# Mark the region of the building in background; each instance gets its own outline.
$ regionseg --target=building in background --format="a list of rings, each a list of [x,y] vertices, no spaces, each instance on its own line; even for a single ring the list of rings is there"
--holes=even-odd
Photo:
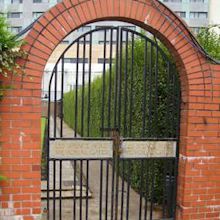
[[[8,20],[11,27],[10,27],[12,32],[17,33],[19,32],[30,24],[46,11],[53,5],[51,4],[55,4],[59,1],[57,0],[8,0],[0,0],[0,11],[6,14]]]
[[[209,20],[209,6],[210,0],[159,0],[162,2],[166,5],[171,9],[186,22],[191,29],[196,33],[199,31],[199,28],[208,26]],[[218,1],[220,0],[215,0]]]
[[[0,12],[5,14],[7,18],[10,25],[10,29],[13,33],[17,34],[18,33],[29,25],[37,19],[46,11],[51,7],[61,1],[62,0],[0,0]],[[102,25],[114,26],[112,25],[119,26],[125,26],[134,29],[136,29],[135,25],[125,24],[122,22],[113,22],[109,21],[108,23],[104,22],[94,23],[90,25],[87,25],[78,29],[79,30],[75,31],[71,34],[65,39],[64,39],[62,43],[67,44],[69,44],[74,39],[81,34],[97,27],[104,26]],[[101,42],[96,42],[99,43]]]
[[[210,0],[209,9],[209,25],[213,26],[217,26],[217,28],[215,28],[216,31],[219,35],[220,33],[220,0]]]
[[[61,0],[0,0],[0,12],[5,14],[9,22],[11,31],[16,34],[25,28],[37,19],[46,11]],[[49,60],[45,68],[45,73],[43,77],[42,84],[42,97],[48,96],[48,86],[49,80],[55,64],[57,60],[65,49],[68,47],[71,42],[76,39],[84,33],[97,28],[101,28],[104,26],[112,26],[125,27],[136,31],[138,27],[127,23],[110,21],[106,22],[97,22],[90,24],[88,24],[74,31],[64,39],[54,51]],[[96,77],[102,73],[103,67],[103,61],[102,57],[104,41],[104,32],[94,36],[92,42],[97,55],[93,57],[92,64],[92,75]],[[74,56],[74,51],[77,49],[73,47],[71,51],[73,52],[68,54],[68,57],[65,57],[64,62],[68,64],[65,67],[66,79],[70,81],[75,74],[76,64],[76,59]],[[65,93],[74,88],[74,85],[66,83],[64,89]],[[79,60],[80,66],[79,74],[83,74],[82,73],[81,67],[82,65]],[[85,68],[88,68],[88,61],[82,61],[85,62]],[[85,39],[85,43],[89,43],[89,39]],[[113,44],[116,37],[117,36],[113,36]],[[82,47],[80,47],[80,54],[82,54]],[[108,68],[108,64],[106,64],[106,68]],[[80,42],[82,45],[84,42]],[[82,60],[82,58],[79,59]],[[80,81],[79,84],[80,87]]]
[[[219,15],[217,8],[219,8],[219,4],[220,0],[159,0],[165,4],[184,20],[193,30],[197,32],[200,27],[206,27],[209,23],[209,19],[211,19],[210,23],[211,22],[215,22]],[[26,27],[46,11],[51,7],[62,0],[0,0],[0,11],[4,11],[6,13],[13,32],[17,33]],[[211,12],[211,16],[209,16],[209,9]],[[210,7],[208,6],[210,2]]]

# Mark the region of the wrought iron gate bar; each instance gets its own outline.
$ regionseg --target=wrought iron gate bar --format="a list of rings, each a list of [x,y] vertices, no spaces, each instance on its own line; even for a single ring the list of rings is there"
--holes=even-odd
[[[74,173],[74,177],[73,181],[74,185],[74,189],[73,202],[73,219],[76,220],[76,189],[75,191],[76,187],[76,169],[77,171],[76,166],[76,162],[78,161],[74,160],[74,171],[73,169]]]
[[[126,220],[130,219],[129,218],[129,211],[130,197],[130,187],[131,189],[130,175],[128,175],[127,184],[127,196],[126,211]],[[128,173],[131,173],[131,163],[130,165],[129,161],[127,161],[128,171]]]
[[[143,84],[143,108],[142,106],[143,110],[143,120],[142,131],[142,135],[144,138],[146,123],[146,119],[145,121],[146,117],[146,85],[147,75],[146,77],[147,73],[147,42],[145,39],[144,58],[144,64],[143,79],[144,83]]]
[[[61,59],[61,66],[62,64],[61,71],[61,105],[60,120],[60,136],[62,139],[63,135],[63,126],[64,114],[63,109],[64,105],[63,107],[64,92],[64,56],[62,56]]]
[[[83,158],[79,157],[80,158],[75,157],[75,158],[70,157],[72,158],[64,157],[52,157],[48,160],[51,161],[70,161],[79,160],[88,161],[86,160],[91,161],[100,161],[100,158],[94,157],[87,157]],[[145,157],[141,158],[140,156],[140,158],[134,157],[135,158],[130,157],[128,158],[120,158],[120,161],[125,161],[130,160],[134,161],[147,160],[152,160],[157,159],[162,161],[165,160],[174,160],[177,158],[173,157],[151,157],[147,158]],[[105,157],[107,158],[103,158],[103,160],[112,160],[113,157]]]
[[[110,137],[102,137],[104,138],[98,137],[80,137],[72,138],[70,137],[56,138],[51,137],[51,138],[48,139],[53,142],[56,141],[65,141],[69,140],[76,141],[82,140],[89,141],[89,140],[94,141],[103,140],[107,141],[108,140],[112,140],[112,138]],[[126,137],[128,138],[121,137],[121,141],[138,141],[136,142],[141,141],[166,141],[170,142],[168,141],[173,141],[177,142],[178,140],[178,138],[146,138],[148,137],[144,138],[132,138]]]
[[[124,27],[101,27],[87,32],[76,38],[64,51],[56,62],[49,81],[48,106],[47,173],[47,185],[43,193],[47,195],[48,220],[62,220],[66,219],[81,220],[133,220],[174,219],[175,213],[177,165],[178,161],[179,119],[179,83],[174,65],[167,54],[160,47],[158,43],[152,40],[149,36]],[[65,74],[66,68],[65,58],[73,58],[73,63],[69,64],[73,73],[69,77]],[[69,122],[72,129],[68,128],[64,120]],[[96,40],[97,36],[103,39],[97,44]],[[67,83],[71,84],[71,92],[67,88]],[[95,91],[93,83],[97,83]],[[69,95],[69,99],[65,98]]]
[[[81,136],[84,136],[84,110],[83,112],[84,108],[84,103],[85,99],[84,101],[85,85],[85,56],[86,50],[85,52],[86,48],[86,40],[84,35],[83,40],[83,64],[82,73],[83,71],[82,76],[82,94],[81,98],[82,102],[82,106],[81,109],[82,107],[81,116]]]
[[[87,132],[87,136],[90,136],[90,112],[91,98],[90,100],[91,94],[91,76],[92,72],[91,68],[92,62],[92,33],[90,33],[89,36],[90,43],[89,52],[89,73],[88,88],[88,117]]]
[[[108,120],[107,126],[110,127],[111,125],[111,116],[114,117],[111,114],[111,100],[112,96],[111,98],[112,85],[112,81],[110,80],[109,84],[108,97],[108,116],[107,114],[108,119],[107,122]],[[110,49],[109,56],[109,76],[111,80],[112,77],[112,64],[113,48],[112,42],[113,38],[113,31],[111,28],[110,33],[110,46],[109,51]],[[104,125],[103,126],[104,128]]]
[[[89,162],[87,159],[86,164],[86,220],[88,219],[88,207],[89,203],[88,199],[90,198],[88,198],[89,192]]]
[[[60,161],[60,169],[59,167],[60,170],[59,176],[60,174],[59,182],[59,197],[60,195],[59,202],[59,210],[60,208],[59,219],[61,220],[62,218],[62,162],[64,161]]]
[[[79,70],[79,61],[78,63],[79,57],[79,40],[77,40],[77,56],[76,60],[77,58],[76,63],[76,81],[75,88],[76,86],[75,93],[75,118],[78,118],[78,86]],[[74,136],[77,137],[77,124],[78,120],[75,120],[75,123]]]
[[[132,118],[133,102],[133,73],[134,57],[134,33],[132,33],[131,40],[131,45],[132,43],[131,50],[131,68],[130,66],[131,70],[131,76],[130,91],[131,95],[130,93],[130,104],[131,108],[130,106],[129,119],[129,136],[132,137]]]

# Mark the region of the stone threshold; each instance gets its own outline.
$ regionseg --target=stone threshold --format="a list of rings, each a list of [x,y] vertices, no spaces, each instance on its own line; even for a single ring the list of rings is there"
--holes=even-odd
[[[82,190],[81,190],[79,185],[76,185],[76,187],[74,190],[73,181],[71,185],[67,184],[65,184],[65,180],[62,185],[62,189],[61,196],[60,198],[60,193],[59,186],[57,187],[56,185],[56,189],[55,194],[54,196],[54,191],[53,189],[49,189],[49,198],[52,199],[61,199],[59,198],[66,199],[73,199],[74,197],[77,199],[79,199],[81,197],[84,199],[88,198],[92,198],[92,194],[90,190],[88,188],[88,196],[87,193],[86,186],[82,186]],[[41,181],[41,199],[47,199],[47,182],[45,181]],[[75,190],[75,194],[74,196],[74,192]]]

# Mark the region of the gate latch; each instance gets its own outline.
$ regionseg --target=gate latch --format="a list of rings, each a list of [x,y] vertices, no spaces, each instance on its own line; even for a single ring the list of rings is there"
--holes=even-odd
[[[120,157],[120,156],[122,152],[121,143],[122,143],[119,132],[118,130],[114,130],[112,131],[113,145],[113,152],[116,157]]]
[[[122,142],[120,135],[119,129],[117,128],[103,128],[102,130],[107,132],[111,132],[111,136],[113,141],[113,155],[117,157],[121,157],[120,156],[122,152],[121,146]]]

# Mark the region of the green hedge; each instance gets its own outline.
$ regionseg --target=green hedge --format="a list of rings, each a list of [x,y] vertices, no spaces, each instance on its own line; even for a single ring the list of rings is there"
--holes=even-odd
[[[144,39],[136,39],[133,47],[129,44],[127,49],[123,48],[121,56],[123,58],[116,63],[114,59],[111,73],[108,69],[107,73],[96,79],[91,84],[91,88],[87,85],[78,89],[77,126],[76,132],[82,136],[99,137],[103,135],[100,129],[104,124],[104,127],[118,127],[120,130],[120,134],[124,137],[175,137],[178,129],[178,109],[179,87],[176,71],[174,66],[170,63],[169,68],[172,73],[168,72],[168,63],[160,51],[157,54],[157,49],[148,42],[147,45]],[[161,202],[161,197],[163,188],[161,180],[166,168],[163,164],[163,160],[155,160],[153,169],[149,170],[150,178],[154,175],[154,183],[155,187],[154,198],[155,202]],[[64,120],[71,128],[75,129],[75,112],[76,90],[64,94]],[[141,161],[132,161],[131,168],[132,172],[131,181],[132,186],[138,191],[140,190],[140,171]],[[119,81],[121,77],[121,91],[118,87],[116,96],[116,85]],[[106,88],[104,95],[104,103],[103,100],[103,82]],[[88,129],[88,117],[90,117],[90,126]],[[145,126],[143,130],[143,120],[145,120]],[[119,126],[119,116],[120,115],[121,122]],[[132,50],[133,52],[133,66],[132,63]],[[125,166],[125,174],[127,171],[127,166]],[[117,65],[120,71],[116,71]],[[83,107],[83,118],[81,113]],[[131,92],[133,98],[131,102]],[[114,121],[116,112],[116,121]],[[89,89],[90,91],[90,100],[89,97]],[[122,99],[120,103],[119,97]],[[146,72],[146,77],[143,76]],[[115,102],[115,97],[118,100]],[[144,176],[148,175],[145,172]],[[90,112],[88,115],[88,108]],[[130,123],[130,116],[132,119]],[[84,108],[82,105],[84,102]]]
[[[128,136],[137,137],[175,137],[178,126],[177,117],[178,111],[177,105],[179,88],[175,70],[173,72],[175,73],[169,75],[167,71],[167,63],[163,58],[161,54],[158,55],[158,66],[156,66],[156,54],[155,47],[152,47],[152,56],[150,60],[150,51],[149,49],[147,55],[146,88],[145,96],[143,90],[144,86],[144,52],[145,44],[144,40],[139,39],[135,41],[134,48],[133,79],[133,83],[131,86],[131,49],[132,51],[131,45],[129,45],[128,52],[128,63],[125,76],[125,56],[125,49],[123,50],[121,68],[121,91],[120,95],[121,99],[121,121],[120,125],[118,124],[119,106],[119,95],[115,94],[116,75],[115,66],[115,60],[112,69],[112,73],[108,71],[105,75],[105,83],[106,89],[104,95],[105,97],[103,105],[103,94],[102,90],[103,84],[103,76],[98,78],[92,82],[90,91],[90,122],[89,135],[88,132],[88,100],[89,88],[87,84],[84,88],[84,92],[82,88],[78,88],[77,128],[77,132],[83,136],[92,136],[94,137],[101,136],[100,128],[102,127],[102,109],[104,105],[104,127],[119,127],[121,132],[124,137]],[[76,90],[64,94],[64,119],[73,129],[75,124],[75,102]],[[117,102],[116,113],[117,117],[116,124],[114,122],[114,113],[115,99],[117,96]],[[133,104],[131,105],[130,101],[131,87],[133,91]],[[110,117],[108,111],[109,99],[111,103],[110,110]],[[146,126],[143,131],[142,127],[144,117]],[[83,117],[81,117],[82,106],[82,102],[84,103],[83,112]],[[132,123],[129,122],[130,114],[132,115]],[[152,69],[150,70],[149,66],[150,61],[152,64]],[[155,70],[158,67],[158,73],[156,77]],[[144,98],[145,97],[146,107],[143,106]],[[131,135],[127,134],[131,126]],[[145,110],[146,116],[143,116],[143,110]],[[125,93],[125,86],[127,82],[127,89]],[[110,81],[111,83],[111,90],[109,91]],[[174,67],[170,64],[170,69]],[[124,103],[126,98],[126,106]],[[120,77],[118,72],[118,78]],[[108,117],[110,120],[109,124]]]

